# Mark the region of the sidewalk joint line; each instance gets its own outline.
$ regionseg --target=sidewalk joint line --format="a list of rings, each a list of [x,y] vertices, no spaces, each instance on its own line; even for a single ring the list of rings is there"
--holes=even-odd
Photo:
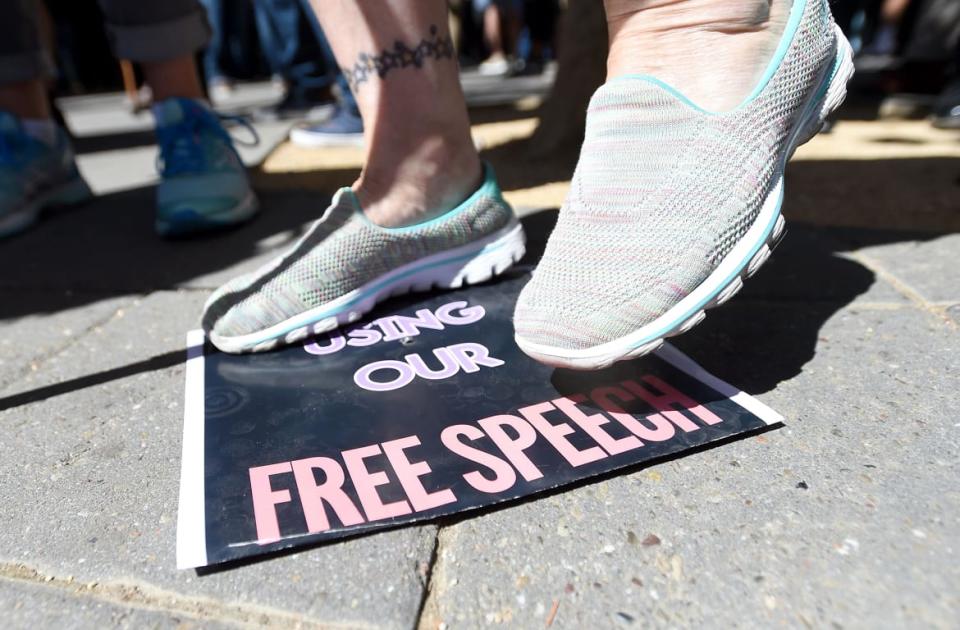
[[[431,549],[430,556],[426,562],[427,566],[423,576],[421,597],[419,601],[415,618],[414,628],[420,627],[430,594],[433,587],[433,575],[439,555],[440,539],[441,532],[443,528],[438,524]]]
[[[895,275],[884,268],[880,263],[869,256],[859,252],[855,252],[848,254],[851,258],[873,272],[878,278],[887,283],[922,310],[936,316],[949,326],[956,329],[957,324],[947,315],[945,306],[941,306],[924,298],[921,294]]]
[[[115,581],[103,582],[94,581],[85,583],[76,581],[72,577],[64,578],[42,573],[36,569],[22,564],[0,563],[0,581],[29,584],[57,590],[79,599],[93,599],[128,609],[162,612],[204,621],[216,621],[234,623],[252,627],[279,628],[320,628],[343,627],[358,628],[357,624],[342,624],[317,621],[303,616],[269,607],[242,603],[229,603],[208,597],[186,595],[144,583]]]

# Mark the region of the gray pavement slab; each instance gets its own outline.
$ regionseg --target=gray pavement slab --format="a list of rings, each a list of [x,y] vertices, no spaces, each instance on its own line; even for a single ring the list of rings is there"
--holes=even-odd
[[[79,138],[86,138],[149,131],[153,129],[153,119],[149,110],[133,111],[125,94],[121,92],[104,93],[64,97],[57,99],[57,105],[63,114],[72,134]],[[274,104],[282,98],[282,94],[272,82],[237,83],[228,100],[223,103],[224,107],[219,109],[242,112]]]
[[[21,404],[0,413],[5,430],[0,440],[0,501],[5,507],[0,514],[0,564],[31,567],[42,575],[110,585],[112,589],[141,583],[197,607],[197,599],[218,601],[251,614],[259,611],[271,618],[368,627],[407,628],[414,625],[422,597],[426,571],[435,540],[435,527],[412,527],[308,550],[207,575],[175,570],[175,542],[182,426],[185,332],[193,326],[206,295],[203,291],[158,292],[131,305],[122,316],[86,334],[0,394],[4,399],[16,394]]]
[[[15,271],[0,278],[0,289],[72,290],[78,293],[99,291],[146,293],[155,290],[181,287],[213,288],[242,271],[250,269],[272,257],[278,249],[294,242],[326,206],[328,198],[304,192],[273,192],[261,196],[262,212],[251,222],[227,232],[192,239],[171,241],[160,239],[153,231],[154,211],[152,188],[140,188],[102,196],[87,204],[48,215],[36,228],[5,242],[0,250],[0,265]],[[8,315],[23,312],[19,304],[4,305]]]
[[[546,498],[465,520],[443,529],[422,628],[443,622],[450,628],[485,626],[577,628],[588,627],[955,627],[960,603],[960,496],[955,481],[960,473],[960,404],[955,398],[960,382],[960,340],[954,326],[922,310],[854,311],[854,306],[827,319],[811,360],[783,371],[796,373],[759,398],[787,417],[783,428]],[[707,366],[740,385],[723,367],[724,353],[716,350]],[[698,347],[705,357],[712,347],[708,339]],[[780,318],[778,310],[755,318]]]
[[[926,301],[937,303],[960,303],[960,234],[949,234],[914,240],[912,239],[895,243],[871,245],[860,249],[859,255],[874,263],[899,281],[915,291]]]
[[[34,628],[56,628],[60,630],[83,629],[159,629],[173,628],[180,630],[207,628],[215,629],[237,627],[234,623],[224,623],[201,616],[189,616],[182,614],[172,614],[146,609],[139,609],[89,596],[90,590],[83,585],[75,584],[64,587],[0,580],[0,607],[3,611],[3,626],[10,630]]]
[[[107,294],[80,295],[70,290],[58,291],[0,290],[0,336],[0,390],[15,380],[35,371],[42,359],[55,354],[72,343],[91,328],[105,323],[133,298],[127,297],[115,297]]]

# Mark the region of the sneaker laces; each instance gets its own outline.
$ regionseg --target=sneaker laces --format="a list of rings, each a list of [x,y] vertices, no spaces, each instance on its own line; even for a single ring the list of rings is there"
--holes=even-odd
[[[157,170],[167,176],[194,173],[204,171],[207,164],[207,155],[202,141],[204,134],[211,134],[218,139],[232,152],[236,155],[234,143],[244,146],[257,146],[260,141],[258,133],[248,120],[240,116],[216,114],[199,108],[190,107],[184,109],[181,120],[176,123],[157,127],[157,136],[159,147]],[[224,129],[223,122],[230,122],[240,125],[250,132],[252,140],[244,142],[234,138]]]

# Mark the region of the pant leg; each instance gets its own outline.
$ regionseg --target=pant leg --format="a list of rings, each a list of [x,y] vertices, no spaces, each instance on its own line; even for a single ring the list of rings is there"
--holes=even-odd
[[[955,0],[927,0],[919,4],[917,17],[910,34],[910,38],[904,53],[906,59],[912,61],[922,61],[945,62],[952,59],[954,48],[960,40],[960,3]]]
[[[217,78],[224,78],[225,75],[220,66],[220,57],[223,49],[224,17],[223,0],[200,0],[206,12],[206,16],[211,29],[209,43],[203,55],[203,62],[204,78],[208,83]]]
[[[206,46],[210,38],[210,30],[204,9],[194,0],[99,0],[107,22],[107,33],[116,55],[120,58],[138,62],[162,61],[195,53]]]
[[[333,77],[319,43],[317,32],[319,28],[312,10],[307,2],[299,0],[255,0],[258,17],[258,31],[264,53],[270,63],[272,71],[286,79],[292,98],[310,101],[319,93],[327,91],[333,83]]]
[[[290,69],[293,65],[300,45],[300,9],[297,1],[283,0],[254,0],[257,31],[262,52],[272,73],[289,79]]]
[[[308,0],[301,0],[303,4],[316,37],[317,42],[322,52],[327,71],[339,88],[340,96],[340,106],[359,116],[359,110],[355,98],[350,89],[349,84],[342,72],[324,32],[311,8]]]
[[[0,21],[0,84],[14,83],[52,77],[55,71],[53,62],[42,41],[36,0],[5,0]]]

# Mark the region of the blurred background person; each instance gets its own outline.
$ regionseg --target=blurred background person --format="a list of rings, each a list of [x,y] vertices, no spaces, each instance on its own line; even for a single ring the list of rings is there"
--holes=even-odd
[[[848,36],[858,54],[857,59],[858,76],[855,80],[855,89],[861,97],[879,98],[877,114],[880,118],[923,118],[931,115],[933,124],[940,127],[957,125],[953,117],[960,113],[954,109],[960,102],[960,86],[957,82],[959,61],[957,51],[960,46],[960,0],[838,0],[834,5],[837,21]]]
[[[348,82],[337,62],[325,34],[307,0],[303,0],[302,8],[306,10],[307,20],[317,46],[325,78],[334,99],[334,104],[328,118],[299,125],[290,130],[290,141],[301,147],[313,148],[339,146],[362,146],[364,125],[355,99]]]
[[[193,0],[171,0],[161,3],[136,2],[132,0],[101,0],[109,40],[117,56],[140,64],[155,101],[152,107],[160,153],[160,180],[156,193],[156,232],[167,237],[223,228],[249,220],[259,207],[248,181],[245,168],[219,118],[208,108],[194,55],[209,42],[210,33],[203,9]],[[83,201],[92,195],[77,167],[66,130],[54,119],[47,92],[48,83],[56,74],[51,54],[41,35],[41,13],[37,0],[10,0],[4,6],[4,18],[0,23],[0,236],[12,235],[30,227],[46,207]]]
[[[487,58],[479,64],[478,70],[481,74],[489,76],[506,76],[516,69],[516,55],[520,32],[523,6],[522,0],[472,0],[473,11],[482,24],[483,38],[488,54]]]
[[[242,3],[226,3],[222,0],[201,0],[206,10],[212,33],[210,42],[203,55],[204,72],[211,101],[219,106],[230,107],[234,81],[224,69],[224,60],[240,60],[241,75],[254,78],[258,73],[249,50],[235,50],[255,47],[276,85],[285,96],[269,108],[269,118],[320,118],[329,115],[334,99],[331,88],[334,80],[321,46],[317,41],[318,31],[312,12],[306,12],[300,0],[252,0]],[[247,33],[248,22],[252,22],[253,33]]]

